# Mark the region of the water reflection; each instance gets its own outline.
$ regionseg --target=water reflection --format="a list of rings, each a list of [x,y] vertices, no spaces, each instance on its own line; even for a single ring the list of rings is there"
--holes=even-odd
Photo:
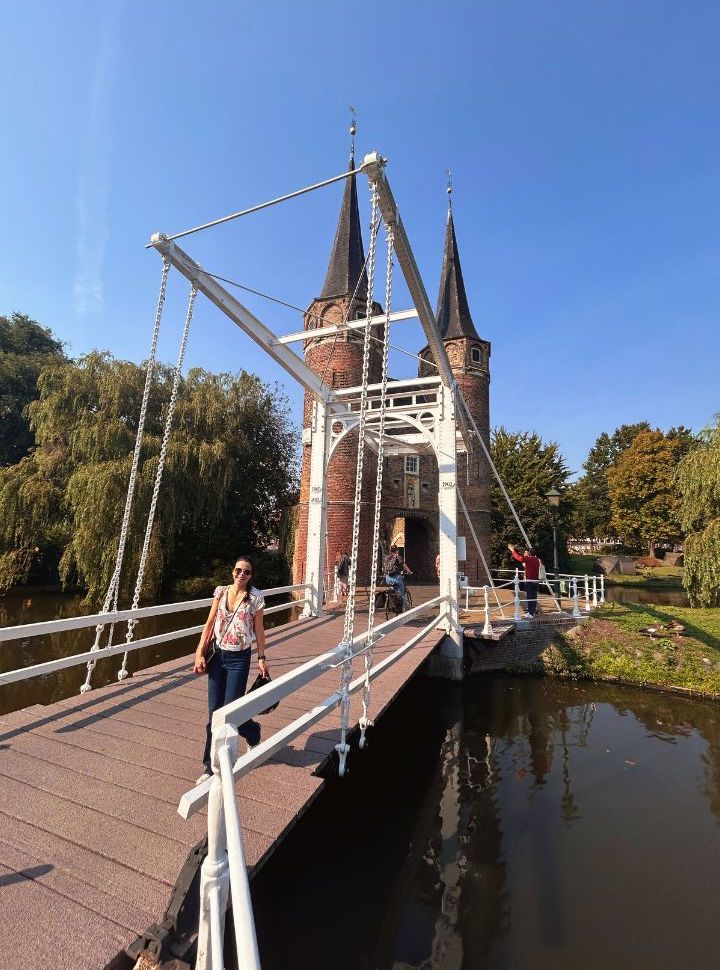
[[[336,783],[254,883],[265,968],[286,967],[322,912],[323,932],[311,958],[314,966],[383,970],[546,967],[559,968],[605,968],[616,963],[643,968],[715,966],[720,937],[715,904],[720,884],[720,711],[716,705],[638,690],[525,678],[494,677],[473,679],[461,689],[443,683],[416,684],[399,699],[377,729],[367,757],[354,754],[351,779]],[[281,945],[271,930],[282,916],[285,896],[292,900],[293,926]],[[344,822],[339,833],[328,820]]]
[[[689,600],[687,592],[683,589],[675,588],[668,589],[658,588],[650,588],[623,586],[605,586],[605,597],[608,602],[625,603],[651,604],[684,607],[689,607]]]

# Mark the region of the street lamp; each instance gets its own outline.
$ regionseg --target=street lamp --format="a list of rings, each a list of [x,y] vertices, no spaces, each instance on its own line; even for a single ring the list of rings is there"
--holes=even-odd
[[[553,539],[553,563],[555,576],[558,582],[559,589],[559,573],[557,543],[557,524],[558,512],[561,498],[561,494],[556,488],[552,488],[544,494],[550,508]]]

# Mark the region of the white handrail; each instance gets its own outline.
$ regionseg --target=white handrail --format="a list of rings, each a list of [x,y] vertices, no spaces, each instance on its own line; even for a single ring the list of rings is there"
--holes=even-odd
[[[195,600],[130,609],[48,621],[4,627],[0,629],[0,642],[90,627],[102,624],[120,623],[129,619],[136,619],[169,614],[209,607],[212,602],[212,596]],[[261,591],[265,597],[283,593],[303,590],[309,587],[309,582],[273,588]],[[284,605],[293,606],[298,601],[294,601]]]
[[[288,696],[322,674],[327,663],[336,658],[345,657],[345,645],[340,645],[326,653],[289,672],[271,683],[216,711],[212,720],[213,732],[228,723],[238,727],[270,706]],[[340,693],[335,692],[312,709],[253,748],[236,763],[234,774],[236,779],[268,758],[329,713],[339,703]],[[207,803],[210,781],[205,781],[184,794],[179,802],[178,813],[186,819]],[[371,679],[393,664],[402,654],[426,635],[440,620],[435,616],[432,621],[395,653],[374,666],[371,671]],[[397,620],[408,622],[425,609],[440,605],[448,599],[446,594],[414,608],[376,628],[376,633],[387,632],[388,623],[398,626]],[[362,650],[362,642],[367,636],[366,632],[353,639],[353,657]],[[364,675],[352,683],[349,691],[360,689],[365,681]]]
[[[171,641],[199,634],[205,625],[194,626],[141,638],[128,644],[124,642],[95,650],[89,650],[37,664],[0,673],[0,685],[13,683],[49,674],[64,669],[147,647],[158,646]],[[0,629],[0,640],[10,640],[44,635],[51,632],[59,632],[94,626],[98,617],[112,617],[112,622],[121,622],[122,618],[119,612],[115,614],[98,614],[94,616],[69,618],[62,620],[31,624]],[[211,598],[202,600],[123,611],[122,613],[149,616],[163,615],[208,606],[213,602]],[[264,609],[266,615],[303,605],[309,600],[303,599],[280,604]],[[308,584],[298,584],[294,586],[279,587],[264,591],[265,597],[307,588]],[[11,636],[2,636],[9,631]],[[56,628],[49,631],[48,627]]]
[[[212,755],[213,777],[184,795],[177,810],[186,819],[208,802],[208,853],[201,867],[200,900],[200,917],[197,964],[198,970],[212,970],[223,966],[224,925],[228,897],[231,893],[238,966],[246,970],[261,970],[235,785],[235,781],[262,762],[341,704],[344,693],[339,689],[310,711],[279,731],[238,759],[238,730],[233,721],[240,717],[237,704],[226,705],[234,710],[216,723],[213,717]],[[441,616],[437,615],[405,643],[349,685],[348,693],[352,694],[366,686],[367,680],[381,675],[441,622]],[[445,594],[419,606],[382,625],[386,630],[406,623],[428,608],[440,605],[449,598]],[[271,684],[253,693],[261,698],[261,710],[268,706],[273,693]],[[285,681],[284,697],[299,687],[286,676],[277,682]],[[346,658],[345,645],[340,645],[331,655],[340,650]],[[362,635],[353,639],[353,646],[363,639]],[[313,662],[321,674],[318,658]],[[370,639],[366,630],[364,639]]]

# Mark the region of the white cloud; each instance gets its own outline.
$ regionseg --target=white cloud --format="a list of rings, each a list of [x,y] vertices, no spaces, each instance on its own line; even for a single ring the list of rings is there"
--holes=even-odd
[[[82,316],[99,312],[103,306],[103,280],[102,273],[108,234],[107,217],[110,175],[110,126],[109,93],[117,46],[116,18],[112,18],[112,22],[105,21],[103,34],[95,60],[92,80],[89,90],[88,112],[76,204],[77,229],[76,250],[76,270],[73,288],[73,305],[76,312]]]

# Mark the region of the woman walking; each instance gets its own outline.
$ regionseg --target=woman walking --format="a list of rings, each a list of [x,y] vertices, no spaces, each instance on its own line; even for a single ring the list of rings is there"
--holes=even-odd
[[[212,716],[215,711],[245,694],[249,672],[252,648],[256,643],[260,673],[266,676],[268,672],[265,650],[265,635],[263,621],[264,599],[262,593],[252,585],[253,564],[247,556],[238,559],[232,572],[233,582],[228,587],[220,586],[215,589],[209,615],[202,632],[195,656],[194,674],[208,673],[208,693],[209,713],[203,762],[204,772],[197,781],[198,785],[211,776],[211,728]],[[239,727],[239,733],[252,747],[260,742],[260,725],[252,719]],[[216,654],[207,660],[208,648],[214,637]]]

